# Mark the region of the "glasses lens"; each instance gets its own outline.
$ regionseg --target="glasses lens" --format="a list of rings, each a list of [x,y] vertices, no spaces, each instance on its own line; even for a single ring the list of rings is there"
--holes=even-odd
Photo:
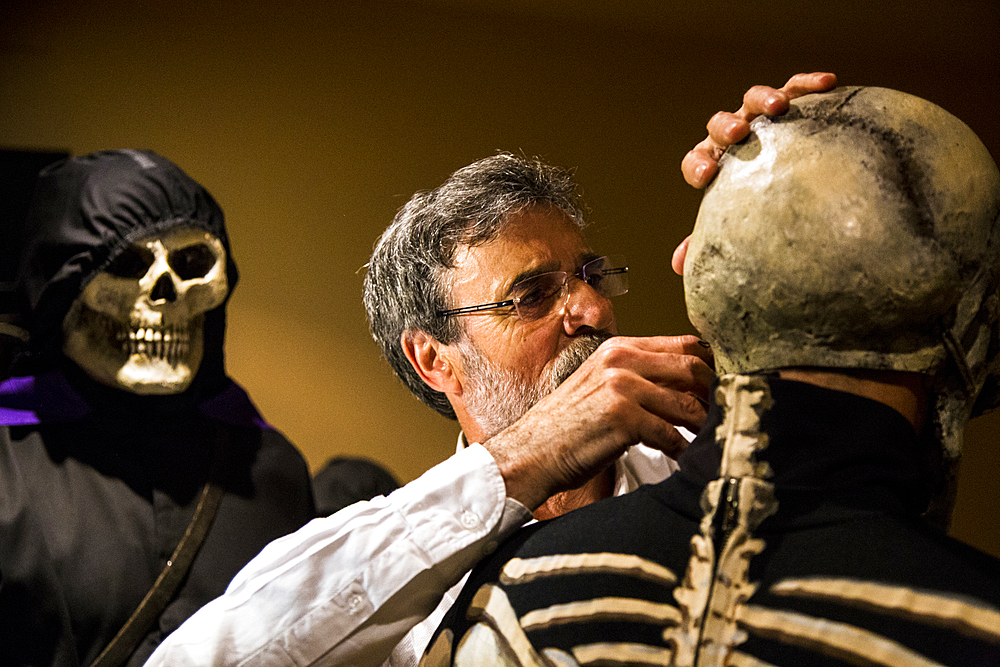
[[[582,267],[581,275],[585,281],[601,295],[607,297],[619,296],[628,292],[628,267],[623,257],[619,256],[607,256],[590,261]]]
[[[563,272],[550,272],[531,277],[517,283],[512,286],[511,296],[515,302],[515,308],[519,318],[528,321],[539,319],[548,314],[551,310],[567,280],[567,274]]]

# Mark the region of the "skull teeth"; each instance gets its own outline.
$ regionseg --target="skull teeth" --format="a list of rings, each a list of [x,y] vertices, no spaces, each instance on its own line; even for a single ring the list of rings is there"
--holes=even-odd
[[[118,343],[122,352],[130,355],[141,354],[153,359],[159,359],[171,364],[175,364],[186,357],[190,348],[190,335],[187,328],[165,327],[139,327],[127,330],[120,330],[117,334]]]

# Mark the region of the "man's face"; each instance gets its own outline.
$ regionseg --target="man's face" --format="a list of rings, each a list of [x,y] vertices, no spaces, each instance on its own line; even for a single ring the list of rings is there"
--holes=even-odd
[[[464,403],[487,437],[514,421],[537,400],[548,393],[585,359],[602,340],[617,333],[611,302],[580,280],[570,278],[567,298],[559,300],[548,315],[533,321],[522,321],[511,308],[463,316],[466,339],[454,346],[462,358],[461,378]],[[587,245],[578,227],[561,211],[545,208],[532,208],[516,216],[503,235],[486,245],[460,248],[450,275],[452,303],[455,307],[502,301],[508,298],[512,284],[532,275],[552,271],[576,273],[585,262],[596,257]],[[486,418],[487,414],[500,415],[500,419]]]

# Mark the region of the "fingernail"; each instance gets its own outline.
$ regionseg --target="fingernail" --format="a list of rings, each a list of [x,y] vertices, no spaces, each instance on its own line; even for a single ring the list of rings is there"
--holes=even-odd
[[[694,172],[696,180],[700,182],[704,179],[705,173],[707,169],[707,164],[701,163],[696,167]]]
[[[699,345],[705,348],[711,348],[711,345],[707,342],[703,340],[699,339],[698,342]]]

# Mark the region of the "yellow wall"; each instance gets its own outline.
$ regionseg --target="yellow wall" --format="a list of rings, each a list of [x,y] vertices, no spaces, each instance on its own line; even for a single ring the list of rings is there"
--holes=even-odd
[[[263,414],[301,447],[314,469],[334,454],[369,455],[407,481],[451,452],[458,429],[412,399],[391,374],[368,336],[360,296],[362,269],[375,239],[410,193],[435,186],[453,170],[498,149],[520,151],[575,168],[592,210],[594,247],[627,252],[634,275],[632,292],[618,301],[619,322],[625,334],[688,333],[680,280],[669,271],[669,253],[691,226],[701,195],[683,184],[678,166],[683,153],[703,136],[705,121],[716,109],[736,107],[750,83],[779,84],[796,71],[833,70],[844,83],[895,87],[937,102],[967,122],[999,158],[1000,21],[994,0],[959,2],[713,2],[529,0],[208,2],[153,0],[107,0],[99,3],[8,0],[0,5],[0,147],[67,149],[78,154],[106,148],[152,148],[175,161],[212,191],[225,210],[242,279],[230,306],[229,372],[248,388]],[[953,533],[1000,556],[1000,495],[994,483],[1000,468],[994,434],[999,417],[973,427]]]

